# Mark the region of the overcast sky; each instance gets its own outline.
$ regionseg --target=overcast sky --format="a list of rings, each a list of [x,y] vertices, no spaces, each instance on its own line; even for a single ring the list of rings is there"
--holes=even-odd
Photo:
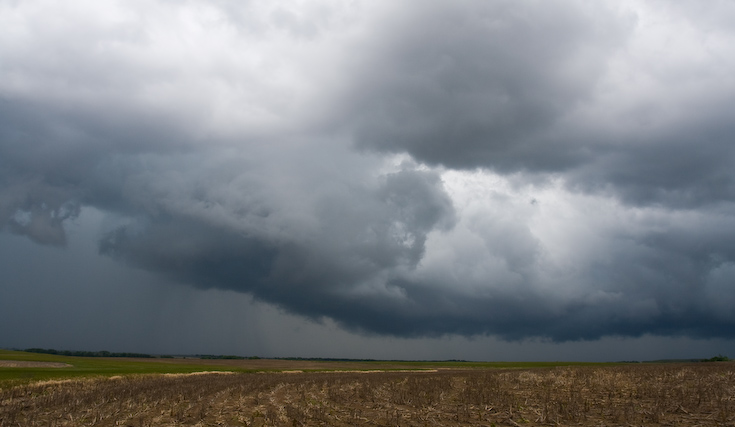
[[[735,354],[735,12],[733,1],[382,1],[86,0],[73,2],[0,0],[0,347],[277,356],[503,360],[631,360]]]

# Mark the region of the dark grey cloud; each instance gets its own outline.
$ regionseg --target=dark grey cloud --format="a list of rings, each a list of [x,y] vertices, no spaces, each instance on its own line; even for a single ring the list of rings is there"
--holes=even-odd
[[[152,1],[124,7],[101,3],[51,7],[63,20],[32,6],[42,2],[0,3],[0,55],[7,59],[0,68],[0,228],[44,245],[64,246],[70,222],[85,220],[84,211],[104,212],[107,219],[96,245],[103,256],[189,287],[243,293],[291,313],[365,334],[417,337],[493,335],[509,341],[540,337],[557,342],[649,334],[732,339],[735,266],[733,152],[731,61],[726,55],[734,34],[710,8],[730,8],[724,3],[692,12],[693,3],[660,6],[671,23],[687,23],[686,31],[656,22],[655,6],[633,2],[627,5],[579,2],[358,2],[347,5],[319,2],[313,8],[274,3],[189,2],[185,4]],[[679,43],[677,49],[661,50],[669,36]]]
[[[355,111],[358,146],[392,152],[408,152],[421,161],[459,168],[487,167],[505,171],[528,169],[536,171],[564,170],[587,160],[589,154],[577,143],[548,135],[554,124],[589,97],[605,71],[605,63],[610,54],[624,47],[632,25],[629,19],[602,4],[593,5],[572,1],[561,4],[493,2],[434,3],[401,14],[400,18],[391,20],[388,30],[391,40],[363,63],[356,95],[348,100]]]
[[[252,220],[247,216],[256,215],[252,231],[245,228],[239,232],[213,217],[201,218],[159,205],[155,215],[149,215],[131,224],[120,226],[107,234],[100,242],[101,253],[115,257],[142,268],[163,273],[173,279],[199,287],[214,287],[251,293],[257,298],[277,304],[295,312],[316,318],[330,314],[330,307],[360,305],[362,287],[369,293],[373,287],[382,287],[381,276],[391,276],[397,270],[414,269],[423,256],[427,233],[436,228],[445,229],[452,226],[454,213],[451,203],[435,173],[411,170],[402,170],[380,176],[373,188],[351,188],[349,192],[327,193],[315,201],[313,222],[308,230],[297,230],[292,234],[276,233],[275,229],[283,225],[277,208],[266,208],[252,212],[235,212],[241,225]],[[209,215],[217,206],[206,206],[202,211]],[[188,204],[193,201],[179,201]]]
[[[721,113],[735,107],[732,103],[709,106],[705,113],[708,117],[698,117],[699,122],[682,124],[672,123],[665,131],[644,137],[630,136],[621,148],[613,140],[590,161],[569,173],[569,185],[575,189],[590,192],[611,192],[627,203],[634,205],[664,205],[680,209],[703,207],[714,204],[735,202],[735,178],[731,171],[735,161],[735,150],[731,141],[735,128]]]

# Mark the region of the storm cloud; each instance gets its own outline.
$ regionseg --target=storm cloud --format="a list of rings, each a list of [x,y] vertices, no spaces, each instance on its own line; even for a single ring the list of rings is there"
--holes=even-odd
[[[86,208],[105,213],[105,229],[97,238],[99,253],[130,267],[150,271],[182,286],[240,292],[294,314],[363,334],[414,337],[491,335],[510,341],[538,337],[558,342],[647,335],[731,339],[735,331],[735,187],[734,62],[735,33],[724,16],[735,16],[731,3],[479,1],[231,2],[76,2],[72,3],[0,1],[0,228],[43,245],[63,247],[70,239],[65,230]]]

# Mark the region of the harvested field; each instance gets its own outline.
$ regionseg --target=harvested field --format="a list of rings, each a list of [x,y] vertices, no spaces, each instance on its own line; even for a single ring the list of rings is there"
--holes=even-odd
[[[148,375],[85,379],[20,385],[0,392],[0,426],[205,426],[210,425],[233,426],[447,426],[467,425],[500,426],[581,425],[585,426],[630,425],[727,426],[735,424],[735,363],[701,363],[675,365],[640,364],[605,367],[564,367],[548,369],[506,370],[440,370],[436,372],[312,373],[251,373],[181,375],[177,376]]]

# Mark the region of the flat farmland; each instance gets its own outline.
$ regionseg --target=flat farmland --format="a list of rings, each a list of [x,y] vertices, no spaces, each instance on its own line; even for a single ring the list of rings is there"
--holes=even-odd
[[[230,368],[224,372],[155,373],[76,377],[61,379],[0,383],[0,426],[347,426],[530,426],[553,425],[610,426],[729,426],[735,424],[735,364],[730,362],[675,364],[646,364],[525,367],[476,367],[464,368],[420,362],[421,371],[409,363],[386,362],[386,366],[396,366],[394,371],[375,369],[376,362],[341,362],[348,371],[299,372],[315,368],[307,361],[246,361],[260,363],[261,372],[247,372],[240,361],[223,360],[209,366]],[[170,365],[162,361],[150,362],[155,366],[194,366],[178,360]]]
[[[553,367],[573,365],[599,366],[602,364],[586,364],[575,362],[473,362],[451,361],[354,361],[267,359],[227,359],[173,358],[75,357],[4,350],[0,350],[0,388],[40,380],[78,378],[96,376],[111,376],[137,374],[189,373],[205,371],[262,372],[302,371],[307,372],[332,371],[362,371],[460,369],[530,368],[537,367]]]

